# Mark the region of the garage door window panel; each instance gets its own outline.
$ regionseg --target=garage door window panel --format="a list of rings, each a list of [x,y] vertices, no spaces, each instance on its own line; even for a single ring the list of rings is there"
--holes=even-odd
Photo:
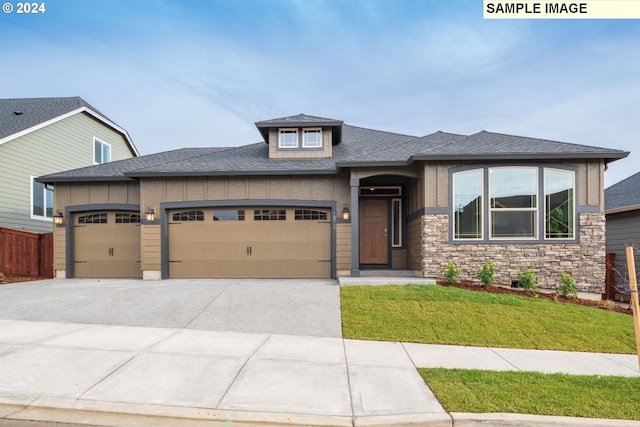
[[[245,210],[234,210],[226,209],[224,210],[213,210],[213,221],[245,221]]]
[[[138,214],[122,213],[116,213],[115,219],[115,223],[118,224],[139,223],[140,223],[140,215]]]
[[[254,221],[286,221],[286,209],[262,209],[260,210],[254,210]]]
[[[321,221],[327,220],[328,217],[326,212],[316,210],[302,209],[295,209],[295,221],[314,220],[323,220]]]
[[[100,213],[98,214],[91,214],[78,216],[78,224],[107,224],[108,222],[106,213]]]
[[[186,211],[174,213],[172,217],[173,221],[185,222],[198,221],[204,221],[204,212],[201,210],[194,210],[190,211]]]

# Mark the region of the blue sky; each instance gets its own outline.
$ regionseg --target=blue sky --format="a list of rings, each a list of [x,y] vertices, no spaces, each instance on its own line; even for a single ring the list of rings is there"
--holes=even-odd
[[[243,145],[261,140],[253,122],[301,113],[339,119],[354,125],[422,136],[438,130],[465,134],[487,130],[633,151],[628,159],[612,163],[604,177],[607,186],[640,170],[639,158],[640,138],[640,20],[483,20],[481,0],[327,0],[323,1],[229,0],[47,0],[44,15],[0,14],[0,59],[0,97],[81,96],[129,132],[142,155],[181,147]]]

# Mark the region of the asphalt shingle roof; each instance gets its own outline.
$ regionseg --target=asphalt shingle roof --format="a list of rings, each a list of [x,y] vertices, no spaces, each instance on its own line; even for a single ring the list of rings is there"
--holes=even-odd
[[[107,118],[80,97],[62,97],[60,98],[30,98],[8,99],[0,99],[0,139],[4,138],[65,114],[85,106],[102,116]]]
[[[605,211],[617,209],[622,209],[627,207],[640,206],[640,172],[639,172],[611,186],[604,191],[605,205]]]
[[[547,140],[488,132],[484,131],[468,136],[442,132],[438,132],[419,138],[412,136],[345,125],[341,125],[342,143],[333,146],[333,157],[315,159],[269,159],[268,144],[258,143],[237,147],[223,147],[181,149],[49,175],[41,178],[43,182],[60,182],[64,181],[122,179],[149,176],[185,176],[299,174],[324,174],[337,172],[340,167],[361,166],[406,165],[416,160],[441,159],[475,160],[488,159],[602,158],[612,160],[625,157],[628,153],[623,151]],[[319,117],[305,116],[309,120],[316,124]],[[274,119],[274,123],[281,119]]]

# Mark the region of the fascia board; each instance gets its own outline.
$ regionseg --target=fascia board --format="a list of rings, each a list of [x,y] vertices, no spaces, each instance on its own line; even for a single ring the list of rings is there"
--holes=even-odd
[[[633,205],[615,208],[605,210],[605,214],[609,214],[622,213],[636,210],[640,210],[640,204],[635,204],[637,205]]]

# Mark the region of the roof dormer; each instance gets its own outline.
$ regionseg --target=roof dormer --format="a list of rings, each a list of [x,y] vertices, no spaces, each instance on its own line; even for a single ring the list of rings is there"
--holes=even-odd
[[[341,139],[342,121],[300,114],[299,115],[257,122],[256,126],[269,146],[269,158],[325,158],[332,157],[332,146],[339,144]]]

